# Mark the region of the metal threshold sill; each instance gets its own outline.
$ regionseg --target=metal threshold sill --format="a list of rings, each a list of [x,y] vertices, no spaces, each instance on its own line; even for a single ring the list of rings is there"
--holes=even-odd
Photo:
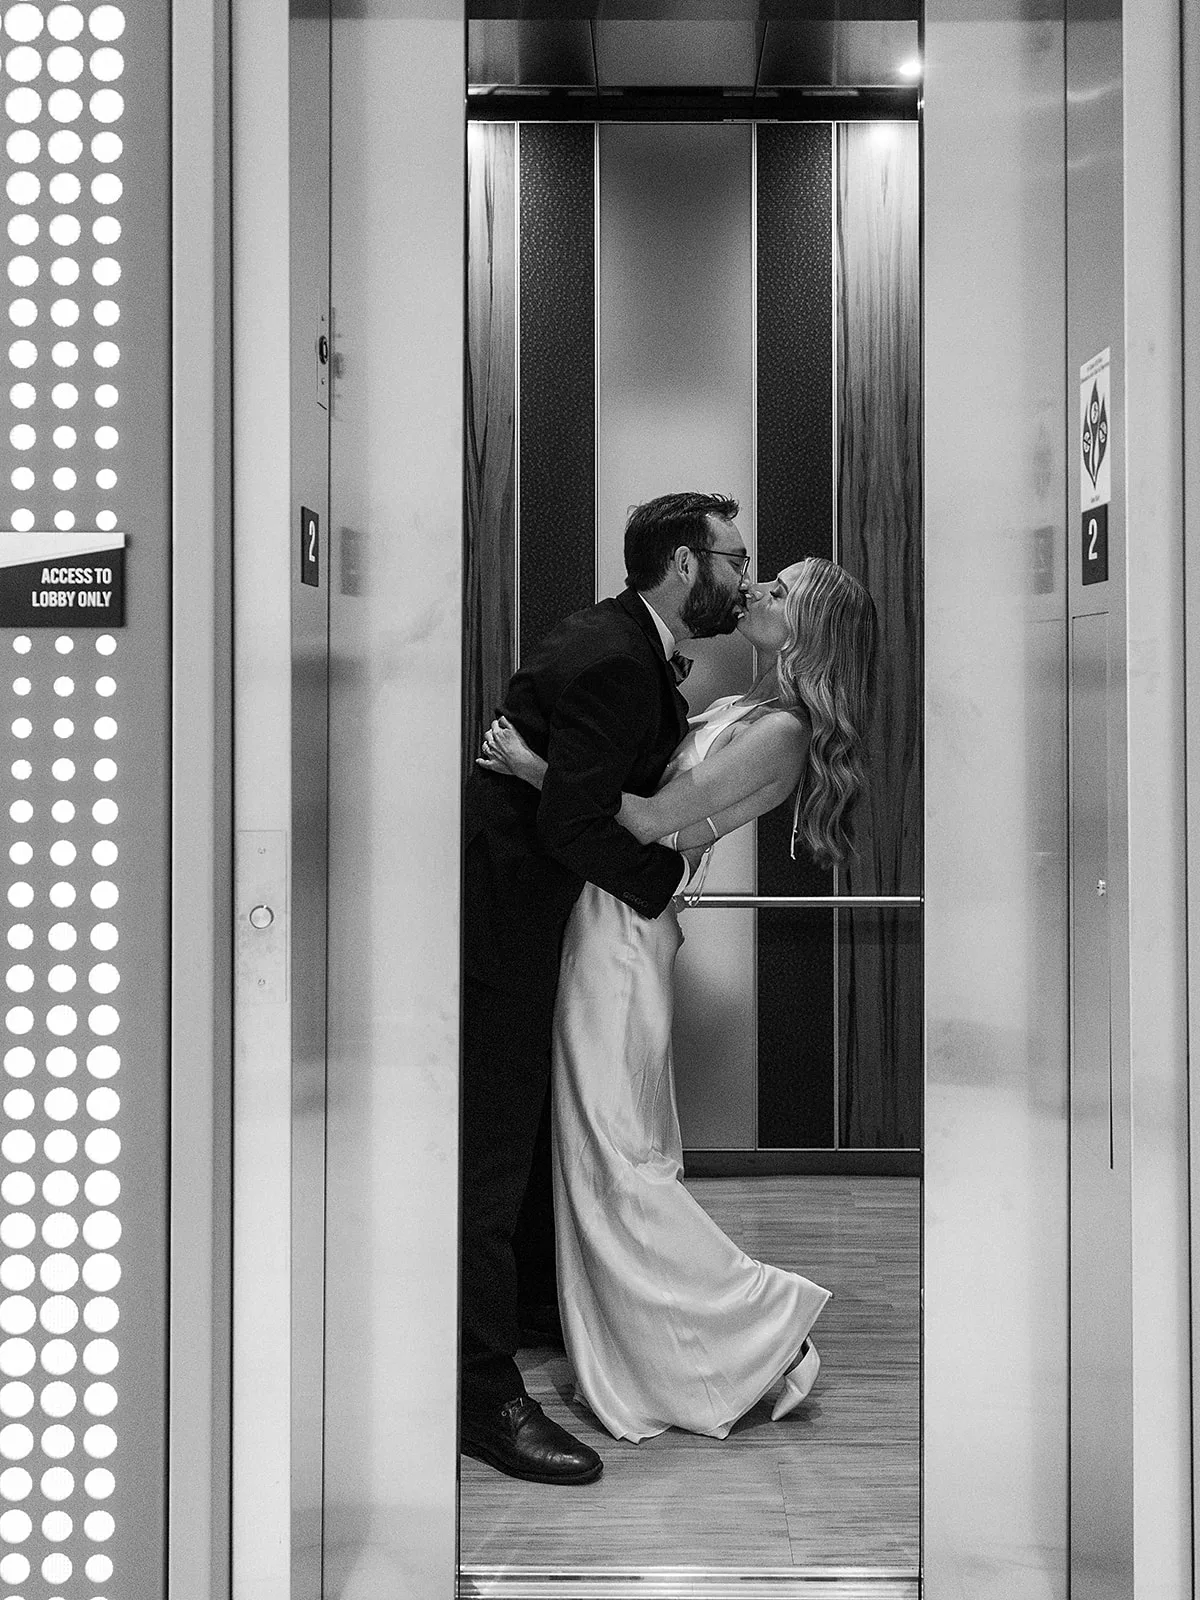
[[[919,1600],[920,1575],[912,1568],[804,1567],[781,1569],[753,1569],[694,1567],[568,1569],[555,1567],[475,1566],[461,1568],[457,1592],[460,1600]]]

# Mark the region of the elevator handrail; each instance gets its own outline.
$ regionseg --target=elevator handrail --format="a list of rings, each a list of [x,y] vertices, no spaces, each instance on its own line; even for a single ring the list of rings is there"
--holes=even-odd
[[[725,909],[740,908],[793,909],[888,908],[922,907],[925,897],[918,895],[780,895],[702,893],[691,905],[697,908]]]

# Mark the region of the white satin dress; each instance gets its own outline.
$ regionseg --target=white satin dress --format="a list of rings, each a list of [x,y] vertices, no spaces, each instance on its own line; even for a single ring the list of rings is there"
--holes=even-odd
[[[754,1260],[730,1240],[684,1187],[671,1053],[674,963],[683,939],[674,907],[650,921],[590,883],[586,884],[566,928],[554,1027],[553,1086],[553,1166],[559,1296],[566,1348],[579,1396],[614,1437],[640,1441],[673,1426],[719,1439],[791,1369],[830,1292],[801,1276]],[[662,781],[702,760],[720,733],[750,709],[729,696],[695,718]]]

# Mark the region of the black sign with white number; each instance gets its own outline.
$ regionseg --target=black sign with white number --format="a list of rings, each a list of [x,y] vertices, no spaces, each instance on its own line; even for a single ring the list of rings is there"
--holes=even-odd
[[[315,587],[320,587],[320,543],[318,514],[302,506],[300,514],[300,572],[302,584]]]
[[[1086,585],[1104,582],[1108,580],[1108,504],[1102,504],[1082,513],[1082,583]]]
[[[0,534],[0,627],[74,629],[84,627],[121,628],[125,623],[125,535],[110,533],[48,533]]]

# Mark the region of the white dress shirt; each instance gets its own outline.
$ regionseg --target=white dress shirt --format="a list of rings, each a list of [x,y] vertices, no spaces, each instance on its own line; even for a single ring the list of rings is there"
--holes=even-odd
[[[638,597],[646,607],[654,623],[664,650],[665,657],[669,661],[675,652],[676,642],[674,636],[652,605],[639,592]]]
[[[668,664],[675,651],[676,641],[671,631],[652,605],[639,592],[638,597],[646,607],[658,633]],[[683,858],[683,870],[676,890],[677,894],[691,878],[692,870],[686,858]]]

